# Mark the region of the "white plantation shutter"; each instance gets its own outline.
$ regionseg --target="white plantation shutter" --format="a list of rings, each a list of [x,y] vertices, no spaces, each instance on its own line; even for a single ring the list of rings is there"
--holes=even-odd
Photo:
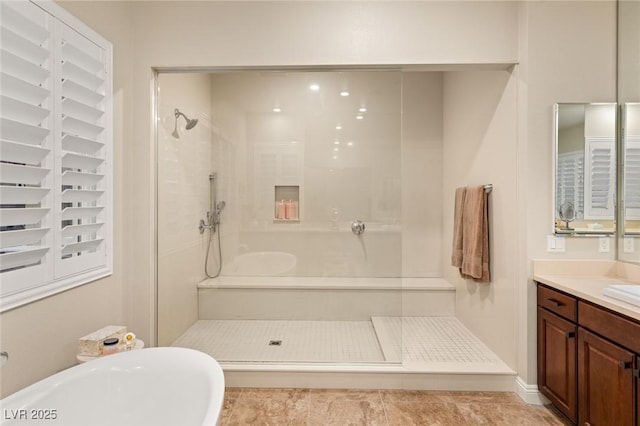
[[[0,7],[0,55],[0,264],[0,290],[2,295],[13,293],[27,286],[31,287],[40,285],[53,279],[51,266],[53,240],[51,229],[53,222],[53,126],[54,84],[52,73],[54,63],[51,52],[53,45],[53,18],[34,5],[26,2],[1,2]]]
[[[640,220],[640,136],[626,136],[624,143],[625,148],[624,169],[624,190],[625,220]]]
[[[605,219],[614,220],[615,171],[615,138],[611,137],[589,137],[585,139],[585,210],[584,219],[589,220]]]
[[[111,45],[53,3],[9,2],[1,2],[0,69],[0,310],[5,310],[109,274],[111,270],[111,209],[107,208],[111,203]]]
[[[105,147],[107,135],[105,113],[107,105],[106,95],[110,89],[107,75],[105,51],[66,25],[58,22],[58,38],[60,77],[57,81],[60,85],[60,105],[58,117],[61,121],[59,129],[60,150],[59,181],[56,185],[62,193],[59,199],[60,216],[55,219],[59,231],[55,235],[60,238],[56,245],[57,276],[64,276],[75,272],[80,267],[84,268],[102,266],[106,260],[105,252],[106,248],[104,236],[109,227],[105,224],[104,208],[107,204],[105,169],[106,151]]]

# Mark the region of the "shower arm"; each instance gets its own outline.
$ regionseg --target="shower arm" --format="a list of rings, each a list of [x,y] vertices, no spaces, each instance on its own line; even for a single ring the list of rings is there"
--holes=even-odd
[[[177,119],[181,116],[183,116],[187,122],[190,121],[188,117],[183,113],[177,109],[175,109],[174,114],[176,119]]]

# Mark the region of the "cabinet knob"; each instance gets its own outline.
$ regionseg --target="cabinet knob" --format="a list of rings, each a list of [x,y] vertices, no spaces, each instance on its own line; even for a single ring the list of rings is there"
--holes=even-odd
[[[624,369],[628,369],[631,368],[632,364],[632,362],[628,361],[619,361],[619,364],[620,368]]]
[[[575,332],[573,331],[570,331],[566,332],[566,337],[567,339],[574,338],[575,336]]]

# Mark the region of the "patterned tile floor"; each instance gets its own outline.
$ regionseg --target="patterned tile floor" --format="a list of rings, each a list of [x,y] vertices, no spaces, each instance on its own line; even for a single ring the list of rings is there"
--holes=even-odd
[[[561,426],[571,424],[551,407],[529,406],[513,393],[503,392],[456,392],[434,391],[368,390],[273,389],[227,388],[221,422],[221,426],[242,425],[318,425],[324,426],[363,425],[429,425],[448,426],[477,425],[506,426],[520,425],[525,426]]]
[[[275,320],[199,320],[171,345],[192,348],[209,354],[219,361],[291,362],[383,362],[384,358],[371,321],[297,321]],[[279,341],[281,345],[269,345],[269,341]]]

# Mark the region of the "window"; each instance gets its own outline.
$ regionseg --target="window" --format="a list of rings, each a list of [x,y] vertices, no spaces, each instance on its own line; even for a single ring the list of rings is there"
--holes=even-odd
[[[0,73],[1,96],[0,125],[0,310],[6,310],[110,274],[112,267],[112,225],[111,44],[53,3],[2,2],[0,23],[2,34]]]

